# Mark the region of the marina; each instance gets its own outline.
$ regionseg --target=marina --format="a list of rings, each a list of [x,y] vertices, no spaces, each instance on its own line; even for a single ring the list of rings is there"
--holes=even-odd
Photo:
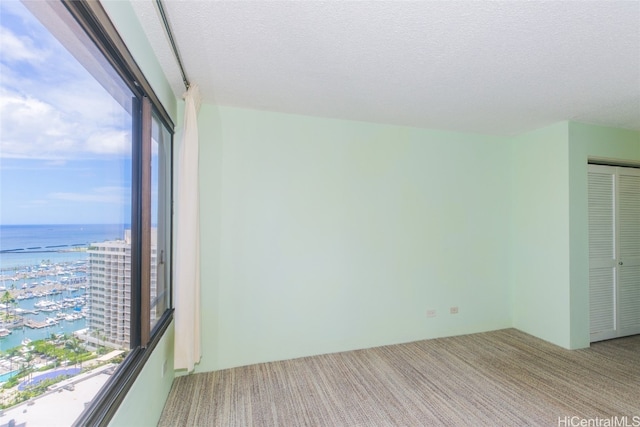
[[[89,257],[87,250],[95,243],[121,239],[128,225],[122,224],[52,224],[14,225],[0,224],[0,353],[5,354],[12,349],[19,348],[25,339],[36,341],[60,334],[71,335],[75,332],[87,329],[89,309],[88,281]]]
[[[71,333],[86,328],[87,304],[86,288],[87,284],[87,260],[79,260],[56,263],[42,262],[36,265],[2,270],[0,274],[0,351],[5,352],[9,349],[19,346],[25,339],[36,340],[47,338],[52,334]]]

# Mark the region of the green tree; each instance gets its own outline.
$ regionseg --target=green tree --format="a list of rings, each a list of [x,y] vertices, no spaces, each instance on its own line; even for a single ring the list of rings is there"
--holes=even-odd
[[[71,350],[74,354],[74,364],[78,364],[79,361],[80,363],[80,367],[82,367],[82,361],[79,357],[80,354],[84,352],[84,350],[81,345],[81,340],[75,336],[72,336],[66,343],[66,347]]]
[[[33,369],[32,362],[34,361],[34,357],[32,353],[31,352],[27,352],[24,357],[25,357],[26,368],[26,375],[29,382],[32,380],[32,375]]]
[[[15,299],[11,293],[7,289],[2,295],[0,298],[0,302],[4,304],[6,312],[5,313],[5,321],[8,321],[9,317],[9,306],[16,301],[15,300]]]

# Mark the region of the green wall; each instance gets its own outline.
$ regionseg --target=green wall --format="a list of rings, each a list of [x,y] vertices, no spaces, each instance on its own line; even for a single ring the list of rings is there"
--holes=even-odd
[[[220,117],[218,107],[204,104],[201,108],[199,115],[200,157],[200,210],[201,258],[201,313],[203,348],[203,362],[196,368],[199,372],[213,370],[218,366],[220,295],[219,297],[221,236],[221,192],[222,170],[222,143]],[[185,374],[181,371],[177,374]]]
[[[222,143],[221,186],[220,201],[215,190],[202,192],[203,220],[221,207],[221,239],[202,239],[203,254],[220,252],[220,278],[216,284],[203,261],[204,292],[214,298],[203,298],[204,313],[217,310],[218,314],[212,325],[203,325],[203,359],[199,372],[274,360],[509,327],[508,273],[505,261],[508,254],[508,176],[506,140],[500,138],[219,107]],[[214,157],[201,159],[212,166],[201,171],[203,186],[220,180]],[[204,131],[202,145],[216,144],[217,130],[209,138]],[[451,306],[459,306],[459,315],[448,314]],[[426,318],[428,309],[436,310],[436,318]],[[210,118],[204,110],[199,117],[206,123]]]
[[[569,315],[570,297],[568,284],[570,279],[569,259],[569,234],[568,123],[561,123],[513,138],[510,145],[510,216],[509,225],[510,229],[509,256],[505,261],[505,267],[509,269],[511,288],[511,308],[514,327],[528,333],[564,347],[569,347]]]
[[[203,272],[203,359],[197,371],[201,372],[242,365],[513,326],[565,348],[588,347],[588,290],[584,277],[586,269],[586,156],[610,157],[628,161],[638,158],[638,133],[565,122],[510,138],[501,138],[220,107],[201,111],[201,142],[210,154],[203,153],[202,217],[206,219],[202,251],[208,261]],[[460,314],[448,314],[452,306],[459,306]],[[435,318],[427,318],[427,310],[436,310]]]

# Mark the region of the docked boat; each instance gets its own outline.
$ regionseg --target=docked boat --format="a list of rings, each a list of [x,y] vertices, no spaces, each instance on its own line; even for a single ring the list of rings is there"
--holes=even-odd
[[[54,302],[49,300],[45,300],[43,301],[35,302],[34,307],[43,310],[47,311],[45,310],[52,308],[54,308],[58,305]]]

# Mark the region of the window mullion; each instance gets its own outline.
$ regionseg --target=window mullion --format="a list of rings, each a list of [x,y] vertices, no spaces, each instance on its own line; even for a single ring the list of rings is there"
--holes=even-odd
[[[151,168],[152,162],[151,158],[152,154],[152,112],[150,100],[146,97],[142,99],[142,108],[141,161],[141,201],[142,205],[141,252],[140,311],[140,343],[142,347],[146,347],[149,342],[150,336],[150,322],[151,268],[151,215],[152,211],[151,200]]]
[[[143,247],[142,232],[144,227],[142,219],[143,203],[142,177],[143,173],[143,120],[143,102],[141,98],[135,97],[132,103],[133,107],[132,150],[132,173],[131,204],[132,208],[131,229],[131,264],[130,303],[130,348],[134,349],[141,345],[141,324],[140,319],[141,295],[141,286],[144,264],[142,260]]]

